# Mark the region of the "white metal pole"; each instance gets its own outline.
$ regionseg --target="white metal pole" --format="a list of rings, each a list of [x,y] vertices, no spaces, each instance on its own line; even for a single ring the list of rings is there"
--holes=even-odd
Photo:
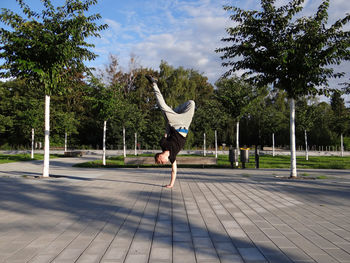
[[[67,132],[65,132],[65,142],[64,151],[67,152]]]
[[[126,145],[125,132],[125,128],[123,125],[123,154],[125,158],[126,156]]]
[[[49,142],[50,126],[50,97],[49,95],[45,95],[45,136],[44,155],[44,162],[43,173],[43,177],[49,177],[49,166],[50,146]]]
[[[218,151],[217,136],[217,130],[215,130],[215,158],[218,158]]]
[[[32,136],[31,151],[31,159],[34,159],[34,131],[35,133],[34,128],[32,128]]]
[[[308,147],[307,136],[307,132],[305,129],[305,146],[306,156],[306,160],[308,160]]]
[[[203,150],[203,155],[206,156],[206,135],[204,132],[204,137]]]
[[[273,143],[272,148],[272,153],[274,157],[275,155],[275,137],[273,132],[272,135],[272,145]]]
[[[103,165],[106,165],[106,121],[104,121],[103,134]]]
[[[239,121],[237,121],[236,126],[236,148],[239,153]]]
[[[135,157],[137,154],[137,133],[135,133]]]
[[[238,160],[238,157],[240,153],[239,146],[239,121],[237,121],[236,126],[236,151],[237,155],[236,153],[237,158],[236,162],[236,166],[237,168],[239,164]]]
[[[343,134],[341,134],[341,157],[345,156],[344,155],[344,151],[343,142]]]

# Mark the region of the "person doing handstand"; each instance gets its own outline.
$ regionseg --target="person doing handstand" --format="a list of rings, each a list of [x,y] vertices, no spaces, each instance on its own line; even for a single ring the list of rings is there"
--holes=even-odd
[[[173,109],[167,105],[157,85],[157,80],[152,77],[147,75],[146,77],[151,84],[153,88],[156,97],[157,103],[162,112],[167,124],[166,125],[166,132],[164,136],[160,141],[162,152],[155,155],[155,162],[158,164],[164,164],[170,161],[172,165],[171,178],[170,183],[164,187],[173,188],[175,182],[177,173],[177,169],[176,156],[185,145],[186,139],[189,129],[190,124],[191,124],[195,109],[195,103],[192,99],[186,102]]]

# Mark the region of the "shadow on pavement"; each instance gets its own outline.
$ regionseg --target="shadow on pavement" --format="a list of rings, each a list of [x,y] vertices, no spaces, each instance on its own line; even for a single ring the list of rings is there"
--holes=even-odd
[[[203,217],[204,212],[196,199],[196,193],[184,200],[183,192],[162,188],[160,184],[148,182],[145,178],[153,173],[163,176],[169,177],[169,170],[131,169],[124,169],[121,173],[125,171],[136,176],[134,181],[129,179],[131,175],[115,177],[111,176],[95,178],[87,178],[72,176],[58,175],[54,177],[66,179],[57,183],[53,180],[38,180],[40,183],[22,178],[0,178],[0,211],[5,212],[11,212],[39,218],[41,213],[60,212],[83,221],[90,220],[94,222],[105,222],[113,226],[113,234],[123,231],[132,239],[136,236],[144,240],[156,239],[158,243],[164,241],[164,245],[169,245],[167,240],[158,237],[169,237],[173,240],[172,244],[173,249],[180,248],[192,253],[194,244],[192,238],[188,239],[188,229],[193,233],[201,233],[196,236],[209,244],[195,248],[196,253],[210,257],[219,250],[214,244],[225,243],[233,248],[231,250],[247,258],[243,251],[250,251],[258,257],[254,260],[276,260],[276,262],[292,262],[291,258],[297,261],[298,255],[282,253],[278,248],[272,249],[262,243],[256,244],[249,239],[243,239],[231,237],[226,233],[219,232],[209,226],[209,222],[199,225],[193,222],[188,223],[187,219],[175,212],[180,211],[187,217],[191,211],[180,203],[190,199],[196,205]],[[297,199],[299,194],[310,201],[319,202],[336,205],[338,198],[349,200],[350,196],[349,186],[329,183],[290,181],[267,177],[248,177],[212,171],[207,172],[199,170],[181,170],[178,176],[179,180],[186,183],[208,183],[237,184],[237,186],[248,183],[252,186],[270,191],[283,192],[291,195]],[[95,182],[108,182],[98,186],[106,191],[96,194]],[[174,230],[177,226],[183,226],[183,231],[175,238]],[[15,223],[11,222],[4,227],[16,229],[20,226]],[[50,231],[50,227],[42,223],[39,228]],[[32,226],[26,226],[26,222],[22,222],[21,229]],[[125,188],[118,188],[116,184],[125,184]],[[217,218],[213,217],[214,222],[222,222]],[[36,173],[28,173],[32,176],[39,175]],[[12,172],[17,175],[22,172]],[[282,185],[276,183],[287,182]],[[207,249],[212,246],[214,250]],[[197,189],[201,195],[205,196]]]

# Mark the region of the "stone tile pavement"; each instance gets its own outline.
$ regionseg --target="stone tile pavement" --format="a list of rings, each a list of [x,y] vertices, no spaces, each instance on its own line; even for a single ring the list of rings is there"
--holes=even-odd
[[[159,262],[185,263],[190,262],[277,262],[350,262],[350,171],[321,170],[298,171],[312,176],[327,175],[328,179],[289,180],[275,176],[288,176],[288,170],[182,169],[178,170],[178,179],[172,190],[161,187],[169,181],[170,172],[169,168],[127,169],[84,169],[71,167],[72,163],[86,161],[86,158],[51,159],[51,179],[35,178],[41,174],[42,162],[0,164],[0,262],[124,262],[128,263]]]

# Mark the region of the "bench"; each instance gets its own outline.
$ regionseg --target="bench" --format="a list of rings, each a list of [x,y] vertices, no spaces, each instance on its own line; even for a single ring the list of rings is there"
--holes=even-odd
[[[176,159],[178,165],[216,165],[218,160],[214,157],[203,157],[197,156],[199,157],[187,156],[178,156]],[[124,164],[127,165],[132,164],[136,165],[151,164],[155,164],[154,157],[125,157],[124,160]]]
[[[81,157],[83,156],[83,152],[81,151],[66,151],[65,153],[64,151],[64,156],[67,157]]]

